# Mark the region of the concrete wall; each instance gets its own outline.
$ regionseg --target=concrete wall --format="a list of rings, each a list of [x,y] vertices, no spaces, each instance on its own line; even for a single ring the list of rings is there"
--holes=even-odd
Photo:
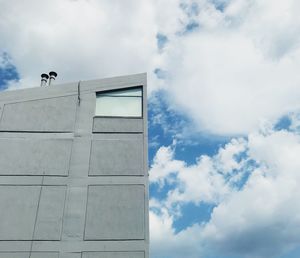
[[[81,82],[78,92],[78,82],[41,88],[34,88],[0,93],[0,258],[148,258],[149,240],[148,205],[147,142],[147,111],[146,74],[135,75]],[[95,116],[96,92],[121,88],[141,86],[143,90],[143,118],[104,118]]]

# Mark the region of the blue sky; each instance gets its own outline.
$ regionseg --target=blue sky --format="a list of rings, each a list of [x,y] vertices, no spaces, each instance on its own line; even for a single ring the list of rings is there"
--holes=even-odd
[[[151,258],[295,258],[300,256],[300,209],[298,204],[300,195],[300,111],[300,21],[298,13],[300,3],[296,0],[275,1],[271,0],[147,0],[143,1],[129,0],[112,2],[108,0],[57,0],[38,2],[30,0],[25,3],[16,0],[0,1],[0,36],[0,90],[12,90],[39,85],[39,74],[53,69],[59,72],[58,82],[74,81],[143,72],[148,72],[149,154]]]
[[[18,81],[19,79],[19,75],[17,71],[17,69],[11,61],[9,56],[8,53],[4,52],[2,52],[1,55],[1,59],[0,59],[2,64],[0,66],[0,90],[4,90],[8,88],[10,80],[11,81]]]

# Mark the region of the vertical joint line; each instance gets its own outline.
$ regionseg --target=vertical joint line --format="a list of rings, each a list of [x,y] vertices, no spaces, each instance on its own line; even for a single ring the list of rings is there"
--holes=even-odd
[[[81,81],[79,81],[78,84],[78,105],[80,105],[81,100],[80,91],[80,87]]]
[[[40,188],[38,200],[36,212],[34,226],[32,236],[31,243],[30,247],[29,258],[31,258],[32,253],[33,249],[33,244],[35,235],[36,227],[38,216],[40,204],[41,199],[42,189],[44,182],[45,175],[45,171],[43,171],[41,186]]]
[[[0,103],[0,123],[1,123],[4,112],[4,108],[5,104]]]

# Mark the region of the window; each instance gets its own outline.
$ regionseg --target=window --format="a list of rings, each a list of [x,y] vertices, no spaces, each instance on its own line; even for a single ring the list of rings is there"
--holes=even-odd
[[[142,117],[142,87],[137,87],[121,90],[117,90],[102,92],[98,92],[96,95],[96,109],[95,114],[96,116],[115,117]]]

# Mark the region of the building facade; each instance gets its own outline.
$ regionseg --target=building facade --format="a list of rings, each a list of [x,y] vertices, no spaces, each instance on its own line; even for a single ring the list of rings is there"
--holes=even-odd
[[[134,75],[19,90],[0,93],[0,258],[149,258],[148,191],[147,130],[147,107],[146,74]]]

